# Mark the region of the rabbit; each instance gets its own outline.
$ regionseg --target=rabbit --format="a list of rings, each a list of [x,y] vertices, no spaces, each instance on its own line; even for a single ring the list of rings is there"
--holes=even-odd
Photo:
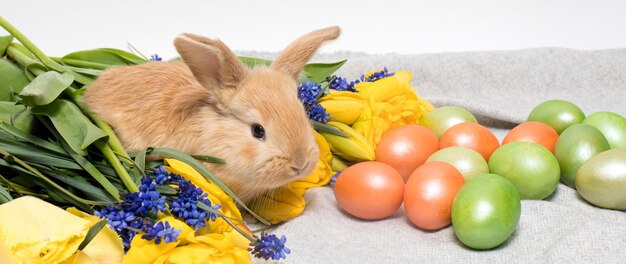
[[[247,68],[222,41],[184,33],[175,38],[174,45],[183,60],[170,62],[156,61],[133,66],[114,67],[105,71],[86,89],[83,99],[89,110],[111,125],[125,148],[131,151],[141,150],[147,147],[169,147],[191,154],[208,155],[225,159],[225,164],[203,164],[245,202],[263,193],[310,174],[316,166],[319,152],[310,122],[307,118],[303,104],[298,99],[296,81],[303,67],[324,42],[338,38],[340,34],[340,27],[329,27],[310,32],[295,40],[280,53],[270,66]]]

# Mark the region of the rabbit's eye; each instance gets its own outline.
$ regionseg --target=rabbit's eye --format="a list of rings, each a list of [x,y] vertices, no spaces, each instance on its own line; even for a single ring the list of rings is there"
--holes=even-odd
[[[256,138],[260,140],[264,140],[265,138],[265,131],[263,127],[259,124],[253,124],[251,128],[252,135]]]

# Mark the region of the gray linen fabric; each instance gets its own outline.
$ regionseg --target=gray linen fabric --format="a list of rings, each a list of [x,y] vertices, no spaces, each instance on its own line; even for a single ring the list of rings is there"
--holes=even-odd
[[[477,251],[466,248],[456,239],[451,226],[435,232],[423,231],[413,226],[407,219],[402,208],[389,218],[378,221],[363,221],[347,215],[337,207],[331,187],[322,187],[309,190],[304,197],[309,203],[301,216],[275,228],[272,232],[287,235],[287,245],[292,251],[284,263],[535,263],[626,263],[626,212],[597,208],[587,203],[573,190],[560,183],[553,196],[541,201],[522,200],[522,213],[518,228],[510,239],[498,248],[486,251]],[[346,58],[350,60],[336,73],[352,80],[362,73],[386,66],[392,71],[404,69],[413,73],[412,86],[417,88],[417,93],[437,106],[458,105],[466,108],[476,115],[480,123],[490,126],[500,140],[517,123],[523,122],[532,108],[540,102],[555,98],[565,99],[575,103],[587,114],[597,111],[611,111],[626,116],[626,49],[584,51],[556,48],[540,48],[513,51],[473,52],[412,55],[373,55],[353,53],[322,54],[315,57],[316,61],[330,61]],[[247,55],[271,58],[273,54],[248,52]]]

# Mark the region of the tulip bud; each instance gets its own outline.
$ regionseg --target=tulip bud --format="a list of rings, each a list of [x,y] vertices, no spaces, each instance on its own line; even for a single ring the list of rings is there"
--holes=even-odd
[[[375,159],[373,147],[368,142],[365,137],[349,126],[342,123],[330,121],[327,124],[336,128],[349,135],[349,138],[339,136],[327,133],[321,133],[330,145],[333,153],[347,160],[354,161],[370,161]]]
[[[323,97],[319,101],[320,105],[326,109],[326,111],[330,116],[330,121],[335,121],[350,125],[356,121],[360,116],[364,108],[363,98],[358,93],[346,92],[334,92]]]

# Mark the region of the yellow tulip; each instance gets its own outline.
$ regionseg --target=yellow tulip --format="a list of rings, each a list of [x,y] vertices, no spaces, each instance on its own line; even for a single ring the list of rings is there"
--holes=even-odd
[[[161,221],[168,221],[173,228],[182,230],[176,242],[155,244],[154,241],[144,240],[140,235],[136,235],[132,241],[131,246],[123,261],[124,264],[155,263],[250,263],[250,256],[247,250],[247,242],[242,245],[240,235],[233,230],[222,233],[210,233],[202,235],[196,235],[193,230],[183,222],[173,217],[169,216],[161,219]]]
[[[410,87],[411,73],[404,71],[398,71],[393,76],[381,79],[374,82],[362,82],[354,86],[365,99],[365,107],[362,114],[352,127],[366,138],[368,143],[374,148],[381,138],[383,133],[389,129],[405,125],[418,124],[421,117],[427,112],[432,111],[433,107],[430,103],[422,98],[418,97],[414,88]]]
[[[371,144],[369,144],[366,138],[360,133],[349,126],[342,123],[329,121],[327,124],[340,130],[349,135],[349,138],[327,133],[321,133],[329,144],[332,152],[333,153],[345,159],[352,161],[363,161],[374,160],[374,151]]]
[[[121,241],[109,227],[105,226],[92,241],[82,252],[77,252],[78,247],[85,237],[89,229],[97,220],[83,214],[79,216],[73,214],[32,196],[25,196],[0,205],[0,234],[2,238],[0,244],[0,252],[8,251],[12,257],[5,263],[61,263],[68,260],[72,263],[83,263],[76,260],[93,261],[98,261],[98,263],[119,263],[123,254],[123,249]]]
[[[363,99],[359,93],[347,92],[334,92],[322,97],[318,102],[323,107],[324,107],[329,115],[330,121],[335,121],[350,125],[354,123],[359,117],[362,114],[364,107]]]
[[[329,163],[332,158],[329,145],[323,136],[315,132],[316,139],[320,152],[319,159],[313,172],[306,177],[296,180],[274,190],[266,193],[252,200],[248,207],[265,219],[274,224],[291,219],[301,214],[305,207],[305,202],[303,195],[307,189],[328,184],[332,176],[332,172]]]

